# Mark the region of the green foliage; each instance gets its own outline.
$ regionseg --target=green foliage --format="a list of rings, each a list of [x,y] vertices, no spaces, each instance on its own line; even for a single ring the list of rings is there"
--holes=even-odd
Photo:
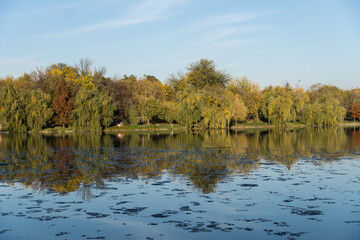
[[[137,106],[134,105],[130,107],[129,111],[129,115],[130,123],[135,125],[140,123],[140,120],[138,112]]]
[[[246,121],[245,120],[248,114],[248,108],[246,107],[244,102],[242,98],[238,94],[234,94],[228,93],[227,96],[231,103],[233,108],[234,113],[233,114],[233,120],[236,122],[234,123]]]
[[[277,126],[282,126],[300,121],[304,123],[315,125],[332,125],[338,123],[344,119],[343,110],[347,110],[347,118],[358,119],[360,114],[353,103],[360,103],[360,89],[343,90],[331,85],[314,84],[307,92],[300,88],[292,88],[288,83],[284,86],[268,87],[261,91],[258,85],[244,76],[230,80],[230,76],[222,71],[217,70],[213,61],[206,59],[201,59],[187,67],[185,74],[172,75],[165,85],[153,75],[144,75],[140,77],[125,75],[121,78],[113,78],[105,77],[106,68],[92,68],[92,61],[88,59],[81,59],[77,65],[73,66],[62,63],[54,64],[44,69],[38,69],[28,74],[26,73],[14,80],[10,75],[6,80],[0,79],[1,96],[0,109],[1,125],[7,126],[10,131],[39,130],[47,124],[52,112],[48,105],[50,100],[55,114],[53,120],[56,125],[69,126],[74,122],[74,129],[99,130],[107,126],[112,122],[130,122],[136,125],[140,122],[155,123],[167,122],[171,124],[180,123],[188,127],[205,128],[220,128],[229,127],[230,120],[234,123],[249,121],[257,123],[260,119]]]
[[[214,62],[210,60],[204,59],[202,59],[198,62],[196,62],[192,64],[188,67],[188,73],[187,73],[185,78],[187,83],[191,85],[195,88],[200,89],[206,86],[218,87],[225,88],[226,85],[230,78],[230,76],[224,73],[217,70],[216,70]]]
[[[267,119],[271,124],[278,126],[282,126],[286,125],[291,122],[299,120],[302,112],[306,104],[310,100],[307,94],[302,88],[293,89],[288,85],[282,87],[278,86],[274,87],[270,86],[264,90],[260,106],[260,109],[263,117]]]
[[[151,98],[141,98],[139,103],[136,109],[137,111],[137,117],[143,119],[141,120],[146,121],[149,125],[151,120],[164,120],[165,116],[166,109],[160,101],[154,98],[150,97]]]
[[[179,112],[179,104],[178,104],[175,102],[168,101],[164,103],[165,112],[164,115],[164,120],[171,124],[172,123],[176,121],[180,121],[178,120],[179,118],[178,114]]]
[[[17,94],[14,88],[12,81],[8,81],[5,86],[1,89],[0,96],[1,101],[0,104],[0,118],[2,122],[6,124],[9,131],[14,132],[22,132],[27,130],[25,105],[22,98]]]
[[[51,98],[49,94],[45,93],[40,90],[34,90],[24,96],[25,109],[26,113],[26,119],[27,125],[29,130],[33,130],[37,131],[42,129],[48,123],[51,118],[53,114],[53,110],[50,106]]]
[[[231,79],[227,86],[227,90],[228,90],[233,93],[239,95],[243,101],[248,111],[247,114],[247,118],[250,119],[258,120],[258,113],[260,106],[261,97],[261,93],[259,85],[256,83],[251,82],[247,77],[248,76],[243,76],[240,78]]]
[[[74,126],[75,129],[83,129],[95,131],[99,131],[103,128],[107,127],[111,124],[114,111],[116,107],[113,105],[112,98],[107,95],[103,93],[99,93],[97,89],[92,89],[82,88],[78,93],[75,99],[75,103],[74,104],[75,108],[73,112]]]
[[[303,123],[311,125],[323,125],[328,126],[335,125],[339,123],[344,119],[346,112],[345,108],[341,106],[338,100],[333,97],[329,96],[324,96],[320,99],[319,99],[313,103],[305,106],[303,115],[302,120]]]
[[[287,89],[279,86],[274,87],[276,88],[271,87],[267,89],[263,92],[263,97],[261,101],[261,111],[263,115],[269,122],[278,126],[282,125],[286,125],[292,118],[291,111],[293,104],[293,100],[291,92]]]
[[[196,126],[194,127],[213,128],[224,128],[229,126],[232,117],[234,113],[232,106],[229,100],[225,95],[224,92],[220,92],[208,90],[191,91],[191,89],[184,92],[181,98],[179,117],[179,121],[186,126],[189,127]]]

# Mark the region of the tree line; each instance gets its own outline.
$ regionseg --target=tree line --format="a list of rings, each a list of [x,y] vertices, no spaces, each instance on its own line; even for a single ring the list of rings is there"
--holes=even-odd
[[[329,126],[338,124],[345,119],[359,120],[360,89],[344,90],[332,85],[313,84],[307,91],[298,86],[294,87],[287,83],[281,86],[270,86],[260,89],[259,85],[246,77],[233,77],[226,73],[217,69],[213,60],[203,59],[189,65],[184,73],[172,74],[164,84],[153,75],[145,75],[138,77],[133,75],[113,78],[107,77],[105,67],[94,68],[90,59],[82,59],[73,66],[62,63],[54,64],[44,68],[38,68],[17,78],[10,76],[0,79],[0,124],[10,131],[18,132],[25,131],[40,130],[46,127],[61,126],[65,127],[71,126],[75,129],[98,131],[117,123],[122,122],[126,124],[147,124],[164,122],[181,124],[189,128],[226,128],[241,122],[266,122],[278,126],[285,126],[291,123],[301,123],[309,125],[322,125]]]

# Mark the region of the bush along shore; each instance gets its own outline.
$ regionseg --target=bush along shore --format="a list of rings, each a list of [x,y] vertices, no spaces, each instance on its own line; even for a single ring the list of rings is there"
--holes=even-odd
[[[0,79],[0,131],[17,132],[60,131],[128,131],[174,129],[254,128],[320,126],[330,126],[344,124],[345,120],[358,123],[360,115],[360,88],[345,90],[330,85],[314,84],[308,89],[293,87],[289,84],[270,86],[260,89],[259,85],[245,76],[235,77],[217,69],[213,61],[206,59],[202,59],[189,65],[183,74],[171,75],[164,84],[153,75],[138,77],[129,74],[119,78],[107,78],[105,67],[93,68],[90,59],[82,59],[73,66],[62,63],[54,64],[44,68],[40,68],[16,78],[9,75]]]

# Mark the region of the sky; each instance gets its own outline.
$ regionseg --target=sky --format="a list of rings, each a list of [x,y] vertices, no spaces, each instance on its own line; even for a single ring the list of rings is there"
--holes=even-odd
[[[314,83],[329,84],[345,89],[360,87],[360,0],[354,0],[274,0],[270,1],[236,0],[91,0],[0,0],[0,78],[10,74],[16,77],[40,67],[44,67],[61,62],[71,65],[75,64],[82,58],[90,58],[97,67],[106,66],[108,76],[136,75],[140,77],[144,74],[153,75],[165,83],[171,74],[186,72],[186,67],[202,58],[213,60],[219,70],[224,71],[234,77],[246,76],[263,88],[269,85],[282,85],[286,83],[308,89]]]

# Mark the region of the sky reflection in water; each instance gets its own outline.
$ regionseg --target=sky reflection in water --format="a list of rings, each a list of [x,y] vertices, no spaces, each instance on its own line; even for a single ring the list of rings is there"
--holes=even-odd
[[[359,129],[347,128],[281,130],[236,132],[218,131],[163,134],[101,134],[33,135],[0,135],[1,146],[0,157],[0,239],[218,239],[224,237],[231,239],[357,239],[360,235],[360,205],[358,201],[360,194],[360,134]]]

